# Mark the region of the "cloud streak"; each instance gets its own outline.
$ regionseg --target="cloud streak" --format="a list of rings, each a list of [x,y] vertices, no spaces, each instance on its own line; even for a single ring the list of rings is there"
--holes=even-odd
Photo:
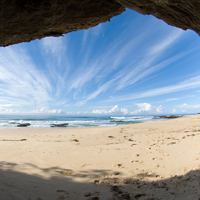
[[[117,105],[119,106],[114,108],[119,110],[114,113],[127,114],[131,113],[124,102],[143,98],[143,102],[148,102],[147,98],[200,87],[199,86],[200,75],[177,83],[176,78],[178,72],[182,69],[179,64],[181,59],[187,58],[191,65],[184,68],[190,67],[194,74],[197,70],[192,64],[190,53],[192,48],[197,53],[195,46],[191,44],[191,48],[186,47],[182,42],[188,41],[185,36],[187,33],[179,29],[167,26],[154,18],[150,18],[128,11],[128,15],[119,16],[113,19],[114,25],[110,23],[102,24],[87,30],[68,34],[63,37],[57,38],[50,37],[37,41],[32,41],[29,47],[28,44],[20,44],[4,48],[0,48],[0,106],[1,110],[8,111],[32,111],[36,113],[56,113],[60,112],[69,113],[75,113],[78,109],[83,113],[90,108],[89,114],[94,110],[102,110],[94,107],[108,106],[110,109],[103,109],[105,114],[113,111],[111,105]],[[165,82],[167,80],[161,80],[159,75],[169,77],[166,72],[168,70],[173,79],[173,84],[169,85],[170,79],[165,87],[158,87],[159,81]],[[149,110],[157,112],[163,110],[163,107],[156,106]],[[164,102],[173,102],[175,99],[164,97],[170,99]],[[138,103],[138,112],[146,109],[140,108]],[[115,19],[120,18],[118,23]],[[132,20],[127,21],[127,17]],[[151,26],[147,24],[151,22]]]
[[[112,100],[119,101],[125,101],[137,99],[145,98],[149,97],[162,95],[185,90],[196,88],[199,88],[200,86],[200,75],[193,77],[177,84],[169,86],[157,88],[146,91],[139,93],[135,93],[131,95],[127,95],[118,97],[114,97],[113,99],[107,100],[110,101],[114,101]]]

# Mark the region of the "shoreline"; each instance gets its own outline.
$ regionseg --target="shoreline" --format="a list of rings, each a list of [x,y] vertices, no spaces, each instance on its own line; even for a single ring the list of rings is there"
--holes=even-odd
[[[15,128],[48,128],[52,127],[56,128],[57,127],[62,128],[60,127],[67,128],[75,128],[96,127],[109,127],[121,125],[132,124],[150,121],[156,121],[174,118],[180,117],[181,116],[176,116],[170,115],[172,116],[135,116],[107,117],[102,116],[96,117],[87,117],[89,116],[81,117],[68,117],[70,116],[62,117],[56,117],[50,116],[42,119],[41,120],[39,116],[31,117],[33,118],[25,117],[17,118],[9,116],[8,118],[8,116],[4,118],[0,115],[0,129]]]
[[[176,118],[161,118],[159,119],[155,118],[157,119],[146,121],[133,121],[135,122],[131,123],[132,122],[126,123],[126,121],[118,123],[119,124],[101,125],[89,125],[75,126],[55,127],[57,126],[53,127],[49,126],[50,127],[34,127],[30,126],[18,127],[17,126],[13,127],[5,127],[1,126],[0,129],[0,130],[9,129],[13,130],[14,129],[77,129],[94,128],[103,128],[116,127],[120,126],[133,125],[142,123],[155,122],[169,120],[178,119]],[[184,116],[184,115],[180,117],[177,118],[185,117]],[[189,116],[191,115],[186,115]]]
[[[2,199],[27,200],[27,199],[34,200],[38,199],[47,200],[59,200],[64,199],[71,200],[80,199],[87,200],[98,199],[102,200],[135,199],[145,200],[152,199],[156,200],[179,199],[196,199],[200,198],[199,184],[200,172],[200,115],[187,115],[180,118],[169,120],[165,120],[108,127],[76,128],[32,128],[0,129],[0,150],[1,154],[0,165],[0,175],[1,173],[0,187]]]

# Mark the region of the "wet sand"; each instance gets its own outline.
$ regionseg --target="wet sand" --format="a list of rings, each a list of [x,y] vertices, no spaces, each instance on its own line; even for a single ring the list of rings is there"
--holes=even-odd
[[[5,200],[97,200],[109,200],[128,199],[151,200],[200,200],[200,115],[193,115],[180,118],[161,121],[119,126],[115,127],[74,129],[63,128],[41,129],[17,128],[19,129],[0,129],[0,199]]]

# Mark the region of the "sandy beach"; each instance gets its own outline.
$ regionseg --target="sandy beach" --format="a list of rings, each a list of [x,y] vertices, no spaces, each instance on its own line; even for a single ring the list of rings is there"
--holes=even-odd
[[[200,200],[200,115],[194,115],[192,116],[183,116],[182,118],[112,127],[92,128],[79,128],[75,129],[63,128],[41,129],[20,128],[16,129],[0,129],[0,200],[95,200],[109,200],[128,199],[151,200],[179,200]]]

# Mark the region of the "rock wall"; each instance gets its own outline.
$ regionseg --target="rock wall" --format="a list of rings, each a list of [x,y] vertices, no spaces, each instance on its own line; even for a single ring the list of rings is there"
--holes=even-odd
[[[123,6],[113,0],[13,0],[9,1],[5,0],[1,0],[0,5],[1,5],[0,14],[0,46],[6,46],[12,44],[23,42],[28,42],[35,39],[40,39],[47,36],[60,36],[65,33],[82,29],[87,29],[94,26],[107,21],[114,16],[122,13],[125,9]]]
[[[120,4],[131,9],[139,12],[143,14],[151,14],[158,18],[163,20],[170,25],[171,25],[184,29],[184,30],[191,29],[195,31],[200,35],[200,1],[198,0],[117,0]]]
[[[0,13],[0,46],[5,46],[17,43],[30,41],[36,39],[40,39],[47,36],[60,36],[64,33],[66,33],[95,26],[100,23],[108,21],[112,17],[120,14],[124,11],[126,7],[137,11],[143,14],[151,14],[171,25],[179,27],[185,30],[190,28],[200,34],[200,1],[196,0],[15,0],[9,1],[5,0],[1,0],[0,5],[1,6]]]

